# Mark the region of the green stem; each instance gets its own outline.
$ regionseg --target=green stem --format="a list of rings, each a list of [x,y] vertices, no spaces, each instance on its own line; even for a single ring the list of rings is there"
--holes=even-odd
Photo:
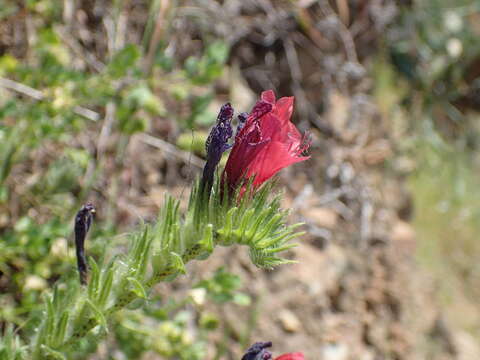
[[[75,330],[69,338],[61,345],[60,350],[66,350],[75,346],[79,340],[86,336],[89,332],[99,324],[96,318],[92,317],[89,320],[82,324],[80,328]],[[105,311],[105,318],[107,318],[113,314],[127,306],[138,297],[132,290],[123,294],[115,303]],[[176,269],[172,267],[168,267],[163,271],[153,275],[146,283],[146,287],[150,288],[174,274]],[[192,254],[193,251],[188,251],[188,254]],[[191,249],[195,249],[195,245],[191,248]]]

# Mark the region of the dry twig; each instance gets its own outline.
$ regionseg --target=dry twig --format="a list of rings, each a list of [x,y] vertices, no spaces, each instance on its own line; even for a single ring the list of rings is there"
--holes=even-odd
[[[157,48],[161,38],[164,28],[166,14],[169,7],[169,0],[160,0],[160,7],[156,21],[154,31],[150,39],[148,50],[148,52],[145,58],[144,69],[145,72],[148,73],[150,72],[152,67]]]
[[[7,89],[32,98],[39,101],[43,101],[47,99],[42,92],[38,90],[21,83],[5,78],[0,78],[0,87]],[[84,107],[78,105],[73,107],[72,111],[76,114],[83,117],[93,121],[98,121],[100,118],[100,114],[94,111]]]
[[[178,158],[199,168],[203,168],[205,164],[205,161],[189,152],[181,150],[174,145],[163,140],[159,138],[154,137],[144,133],[139,135],[140,139],[144,143],[162,150],[163,151]]]

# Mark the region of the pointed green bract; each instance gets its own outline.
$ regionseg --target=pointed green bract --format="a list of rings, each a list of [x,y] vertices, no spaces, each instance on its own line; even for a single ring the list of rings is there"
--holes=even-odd
[[[147,298],[147,294],[145,289],[143,285],[136,279],[132,277],[128,277],[127,279],[131,284],[133,288],[132,291],[140,298],[145,299]]]
[[[54,347],[58,347],[64,340],[66,333],[69,318],[69,314],[68,310],[65,310],[61,315],[57,325],[55,334],[52,342],[52,346]]]
[[[88,284],[88,296],[90,299],[94,299],[97,295],[98,290],[99,286],[99,270],[98,266],[93,258],[89,259],[91,269],[91,273],[90,280]]]
[[[97,303],[100,308],[104,308],[106,306],[108,299],[109,295],[110,295],[113,283],[114,271],[114,267],[113,269],[114,264],[112,261],[108,266],[102,273],[102,285],[99,292],[98,296]]]
[[[62,353],[58,351],[52,349],[46,345],[41,345],[41,349],[44,357],[45,358],[60,360],[67,360],[67,357]]]
[[[91,310],[99,325],[101,325],[106,331],[107,329],[107,322],[103,313],[90,299],[86,299],[86,304]]]

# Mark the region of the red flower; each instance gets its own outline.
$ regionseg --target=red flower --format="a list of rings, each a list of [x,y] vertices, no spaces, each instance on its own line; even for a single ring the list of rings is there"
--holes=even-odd
[[[305,360],[303,354],[299,352],[295,352],[297,353],[289,353],[281,355],[275,358],[274,360]]]
[[[235,142],[228,159],[222,177],[222,181],[226,180],[231,191],[233,191],[247,180],[254,176],[253,186],[256,188],[282,169],[292,164],[308,159],[310,157],[301,155],[309,146],[305,139],[290,120],[293,110],[294,97],[284,97],[276,101],[274,92],[270,90],[262,93],[261,98],[256,104],[246,119],[243,127],[239,126],[235,138]]]

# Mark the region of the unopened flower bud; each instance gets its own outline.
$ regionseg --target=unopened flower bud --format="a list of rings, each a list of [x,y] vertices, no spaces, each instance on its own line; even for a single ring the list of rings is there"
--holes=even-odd
[[[244,355],[241,360],[270,360],[272,359],[272,355],[270,351],[266,350],[266,348],[268,348],[272,346],[272,342],[256,342],[250,347]]]
[[[222,107],[218,115],[216,124],[212,129],[207,139],[206,144],[207,161],[204,168],[201,183],[201,191],[208,194],[210,193],[213,182],[215,170],[221,159],[223,153],[232,146],[227,143],[233,134],[231,123],[234,111],[230,103],[226,103]]]

